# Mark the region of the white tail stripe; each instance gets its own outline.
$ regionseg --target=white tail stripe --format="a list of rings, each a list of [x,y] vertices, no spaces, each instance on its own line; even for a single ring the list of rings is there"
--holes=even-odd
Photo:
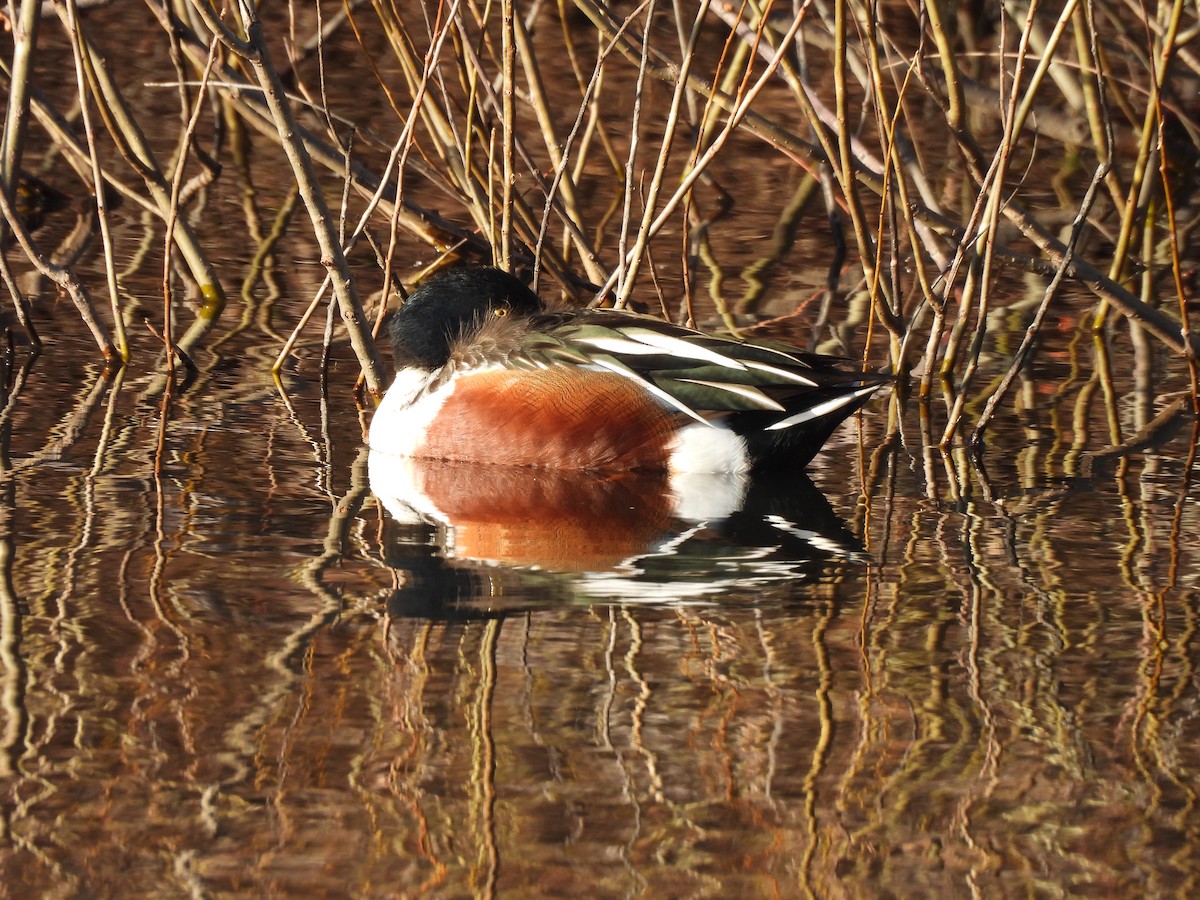
[[[849,394],[833,398],[777,422],[765,429],[767,431],[779,430],[814,420],[827,415],[846,406],[876,390],[877,385],[872,385],[860,389]]]

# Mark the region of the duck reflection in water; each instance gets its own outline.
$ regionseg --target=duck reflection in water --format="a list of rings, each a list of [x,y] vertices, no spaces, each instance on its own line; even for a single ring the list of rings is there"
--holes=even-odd
[[[861,544],[805,474],[785,478],[768,474],[741,481],[736,504],[710,519],[686,519],[674,515],[672,485],[662,473],[641,473],[613,479],[588,473],[452,464],[434,460],[408,460],[408,485],[397,484],[395,459],[370,454],[370,485],[390,515],[385,533],[385,560],[402,573],[402,585],[388,605],[394,616],[444,619],[500,614],[558,602],[713,603],[732,591],[752,592],[765,586],[827,579],[839,566],[865,562]],[[728,483],[720,491],[731,497]]]
[[[765,472],[788,473],[786,481],[812,485],[797,477],[839,424],[890,377],[847,370],[843,361],[770,342],[716,337],[637,314],[610,310],[554,311],[512,275],[487,266],[451,269],[429,279],[396,314],[391,329],[398,375],[372,421],[369,438],[372,488],[398,519],[433,521],[443,529],[447,556],[539,568],[597,572],[659,547],[681,521],[694,530],[743,512],[747,488]]]

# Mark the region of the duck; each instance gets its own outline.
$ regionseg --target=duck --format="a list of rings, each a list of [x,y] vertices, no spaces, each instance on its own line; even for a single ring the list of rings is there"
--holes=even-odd
[[[396,373],[369,425],[367,441],[372,456],[608,474],[647,472],[745,475],[765,469],[804,469],[843,420],[860,408],[892,376],[847,369],[846,361],[766,340],[745,340],[706,333],[631,311],[608,309],[555,309],[513,274],[492,266],[470,265],[446,268],[425,280],[394,315],[389,326]]]

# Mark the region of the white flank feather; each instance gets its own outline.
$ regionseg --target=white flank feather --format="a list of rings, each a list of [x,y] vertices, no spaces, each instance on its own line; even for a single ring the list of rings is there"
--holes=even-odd
[[[689,425],[676,432],[669,449],[668,466],[672,473],[705,473],[744,474],[750,470],[750,459],[745,439],[726,427],[715,427],[701,428],[695,425]]]

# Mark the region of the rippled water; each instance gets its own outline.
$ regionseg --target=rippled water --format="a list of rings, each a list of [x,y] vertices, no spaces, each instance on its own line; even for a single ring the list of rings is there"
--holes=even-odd
[[[252,359],[231,354],[222,374],[174,403],[155,479],[160,400],[148,375],[92,386],[68,365],[85,347],[82,336],[11,373],[3,499],[3,880],[12,894],[468,894],[711,895],[1048,893],[1189,894],[1196,879],[1197,500],[1187,490],[1188,421],[1154,453],[1083,462],[1049,444],[993,454],[993,481],[958,458],[929,458],[897,441],[881,446],[889,400],[874,401],[813,466],[813,483],[753,485],[744,512],[719,523],[676,522],[655,513],[654,485],[637,485],[638,516],[584,493],[512,527],[510,502],[453,530],[391,520],[370,492],[359,415],[347,398],[350,365],[337,365],[329,404],[306,374],[291,374],[281,394]],[[481,487],[483,497],[560,497],[561,484]]]
[[[296,232],[257,270],[244,216],[269,223],[291,190],[270,156],[256,163],[257,194],[230,176],[214,185],[197,216],[237,224],[206,235],[227,285],[247,284],[198,354],[199,380],[165,407],[146,320],[157,323],[162,259],[132,257],[141,225],[130,209],[116,212],[135,355],[127,373],[105,380],[73,309],[43,284],[30,289],[47,350],[35,359],[19,343],[0,363],[0,893],[13,896],[942,896],[1194,896],[1198,880],[1200,505],[1193,485],[1195,433],[1163,356],[1085,331],[1078,297],[1053,310],[1033,365],[1000,412],[981,463],[933,449],[946,411],[940,392],[927,407],[901,393],[874,399],[802,476],[709,491],[731,514],[676,520],[656,478],[607,481],[429,466],[416,477],[456,503],[454,521],[428,524],[394,503],[393,474],[369,461],[361,438],[370,413],[353,405],[351,353],[339,338],[323,375],[316,327],[277,385],[268,365],[324,275],[314,246]],[[779,194],[781,174],[746,154],[736,177],[746,197],[725,232],[729,257],[748,263],[775,223],[756,212],[755,196]],[[1015,292],[1000,297],[976,385],[1002,374],[1028,321],[1029,303]],[[774,311],[788,310],[824,280],[824,251],[805,235],[771,295]],[[846,327],[847,348],[859,353],[863,340]],[[100,283],[98,259],[82,265]]]

